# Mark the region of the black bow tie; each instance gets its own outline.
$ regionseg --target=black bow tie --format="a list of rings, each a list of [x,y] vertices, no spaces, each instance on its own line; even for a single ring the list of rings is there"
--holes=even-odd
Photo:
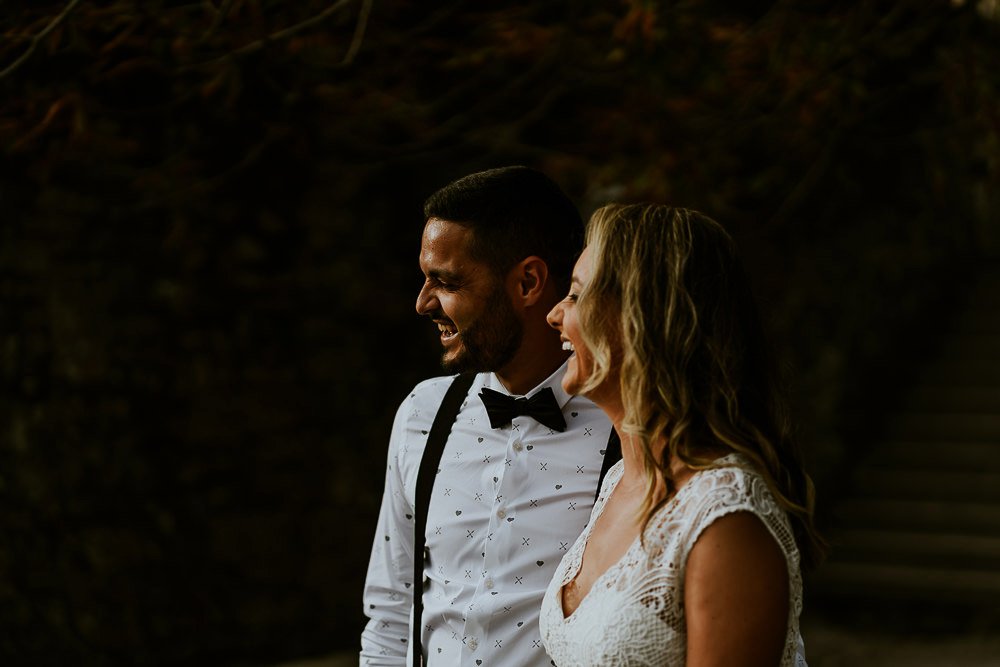
[[[492,428],[499,428],[511,423],[513,418],[521,415],[530,416],[543,425],[560,432],[566,430],[566,423],[561,410],[551,388],[546,387],[535,394],[530,398],[516,398],[488,388],[483,388],[479,396],[482,400],[486,408]]]

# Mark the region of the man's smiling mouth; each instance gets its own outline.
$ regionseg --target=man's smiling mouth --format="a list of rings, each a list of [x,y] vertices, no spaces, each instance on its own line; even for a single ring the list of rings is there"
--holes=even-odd
[[[455,337],[458,332],[456,327],[451,323],[446,323],[438,322],[436,323],[441,334],[442,340],[449,340]]]

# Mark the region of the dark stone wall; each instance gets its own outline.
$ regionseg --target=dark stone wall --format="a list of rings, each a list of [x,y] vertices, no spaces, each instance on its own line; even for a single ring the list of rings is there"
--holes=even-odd
[[[338,214],[323,190],[291,196],[297,212],[245,214],[229,220],[79,219],[60,214],[60,200],[39,192],[4,222],[0,283],[2,314],[0,472],[0,653],[20,664],[175,664],[213,660],[233,664],[322,651],[356,642],[360,612],[359,592],[380,492],[386,438],[397,403],[417,379],[437,372],[430,334],[423,335],[411,307],[416,281],[415,255],[422,223],[418,202],[404,212],[383,204],[358,205],[351,215]],[[363,224],[373,214],[391,224]]]

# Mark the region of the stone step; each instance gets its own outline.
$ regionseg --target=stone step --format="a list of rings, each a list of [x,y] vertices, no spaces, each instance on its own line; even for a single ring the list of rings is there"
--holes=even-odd
[[[988,570],[901,566],[877,563],[849,562],[828,562],[809,578],[808,589],[811,593],[834,597],[879,597],[888,599],[973,604],[997,605],[1000,598],[1000,571]]]
[[[1000,442],[1000,413],[987,412],[975,413],[913,412],[905,412],[892,415],[888,418],[885,431],[887,440],[914,441],[923,440],[960,441],[993,441]]]
[[[1000,414],[1000,381],[992,385],[979,386],[970,384],[961,385],[955,384],[925,383],[918,384],[909,389],[903,399],[903,403],[910,411],[962,413],[967,412],[992,412]]]
[[[851,498],[839,504],[833,514],[837,525],[878,530],[894,529],[945,533],[952,531],[975,535],[1000,535],[1000,504],[915,500],[882,499],[876,498]]]
[[[958,361],[967,360],[1000,360],[1000,332],[956,331],[947,336],[942,345],[932,357],[933,359]]]
[[[903,470],[890,468],[864,467],[855,471],[851,480],[854,498],[877,498],[891,500],[917,500],[939,502],[1000,503],[1000,472]]]
[[[883,440],[874,443],[868,456],[858,459],[856,469],[845,482],[846,498],[835,507],[829,539],[833,545],[831,560],[808,578],[808,592],[833,597],[882,600],[912,606],[913,600],[940,606],[949,603],[1000,609],[1000,265],[986,267],[958,298],[965,307],[961,312],[933,324],[942,344],[935,352],[911,360],[916,379],[900,398],[903,411],[886,416]]]
[[[1000,310],[992,308],[984,309],[971,309],[954,318],[948,325],[950,331],[956,334],[995,334],[1000,333]]]
[[[965,311],[995,313],[1000,311],[1000,294],[997,293],[997,288],[995,284],[984,285],[965,299],[964,308]]]
[[[853,528],[831,534],[832,559],[837,562],[849,562],[878,563],[918,567],[948,567],[994,571],[1000,574],[1000,537],[993,535],[969,535],[955,532],[941,533],[922,531],[869,530]]]
[[[929,360],[926,366],[917,374],[916,384],[932,384],[942,386],[973,386],[996,387],[1000,386],[1000,360],[996,359],[945,359]]]
[[[1000,472],[1000,441],[958,441],[908,440],[906,441],[884,441],[876,444],[868,458],[863,462],[862,467],[890,468],[917,470]]]
[[[1000,310],[1000,277],[995,271],[980,276],[973,284],[965,300],[965,309],[970,310],[990,310],[995,311]]]

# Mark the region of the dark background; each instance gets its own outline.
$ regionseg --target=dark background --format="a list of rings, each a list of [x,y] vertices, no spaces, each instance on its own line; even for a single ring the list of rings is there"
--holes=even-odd
[[[68,2],[0,2],[0,488],[0,662],[6,665],[257,664],[355,647],[362,622],[360,593],[381,491],[388,429],[397,404],[416,381],[438,373],[436,331],[412,311],[421,279],[416,262],[425,196],[454,178],[483,168],[520,163],[543,169],[565,188],[585,215],[608,200],[654,200],[703,210],[737,236],[789,377],[802,438],[825,500],[836,497],[838,472],[878,421],[882,402],[907,375],[901,352],[929,344],[926,323],[948,317],[984,258],[997,257],[1000,162],[1000,36],[995,3],[702,0],[682,2],[490,1],[75,0]]]

